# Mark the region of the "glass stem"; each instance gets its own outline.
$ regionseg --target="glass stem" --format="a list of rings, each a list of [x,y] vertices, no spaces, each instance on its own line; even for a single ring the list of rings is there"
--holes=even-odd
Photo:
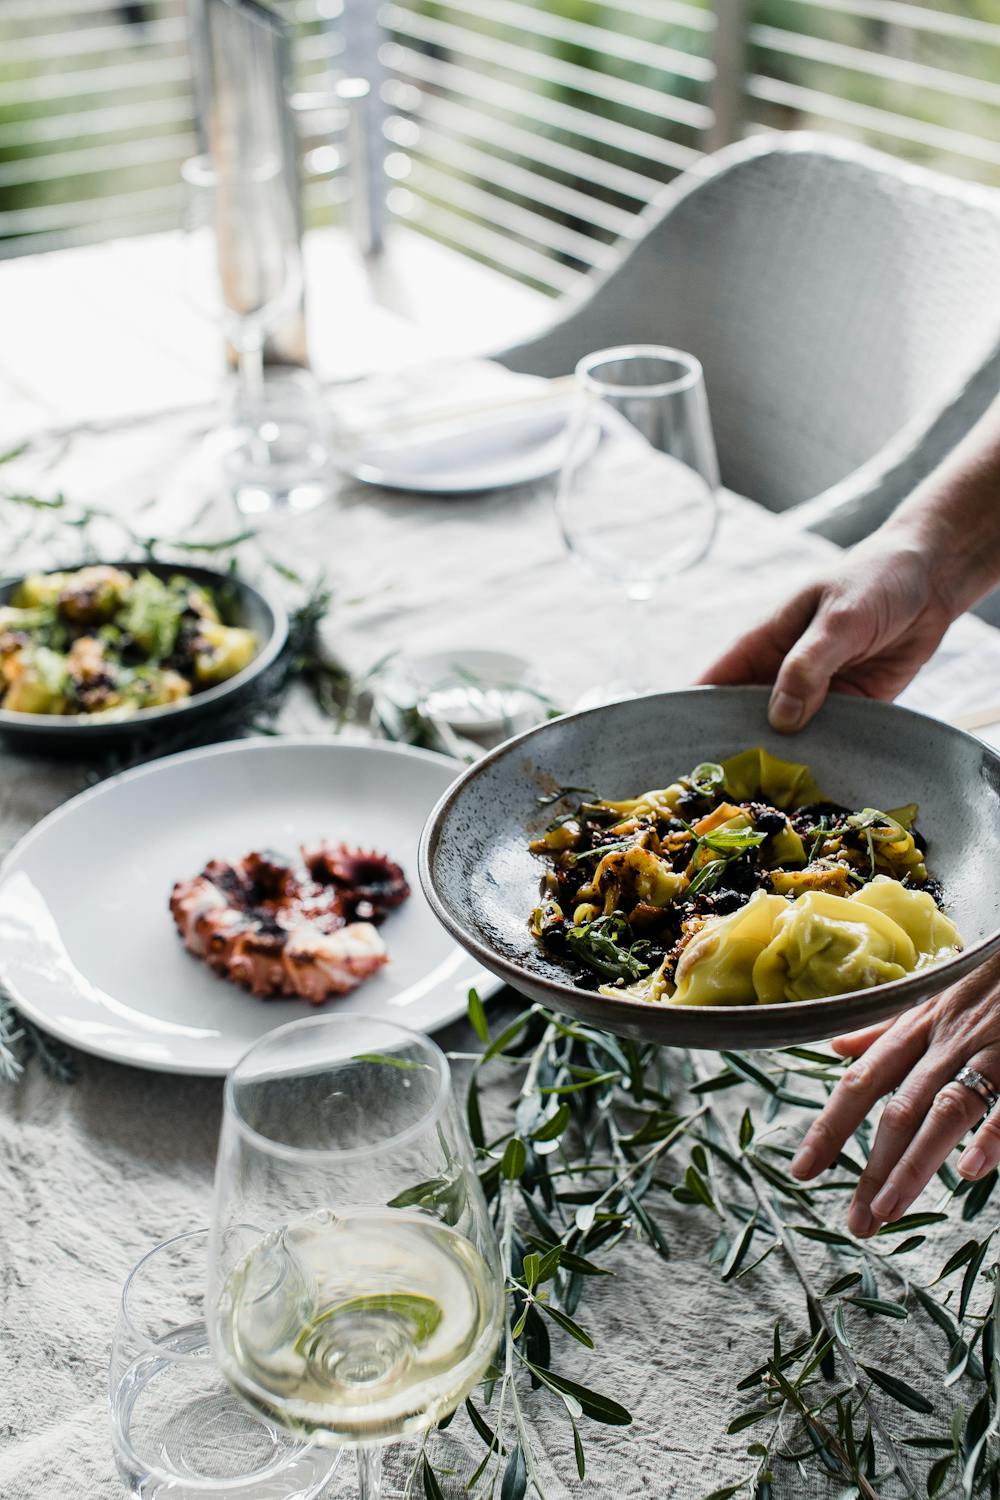
[[[624,677],[632,691],[638,695],[650,691],[650,655],[649,636],[651,625],[650,594],[646,592],[630,592],[625,621],[623,646],[627,655],[627,664]]]
[[[264,383],[263,348],[263,334],[251,325],[243,328],[237,355],[238,403],[240,416],[247,424],[249,435],[248,445],[251,462],[258,468],[267,466],[269,459],[268,445],[260,434],[259,419]]]
[[[382,1488],[383,1448],[379,1446],[359,1446],[356,1451],[357,1459],[359,1490],[359,1500],[381,1500]]]
[[[240,404],[248,411],[258,403],[263,387],[263,338],[257,329],[250,327],[244,327],[237,352],[237,366]]]

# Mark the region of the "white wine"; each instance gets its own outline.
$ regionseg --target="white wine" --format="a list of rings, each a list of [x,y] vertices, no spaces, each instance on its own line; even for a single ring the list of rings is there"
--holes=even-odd
[[[376,1209],[336,1215],[323,1211],[266,1236],[235,1266],[218,1304],[219,1353],[226,1378],[252,1403],[285,1426],[328,1442],[355,1441],[422,1431],[450,1412],[481,1377],[497,1344],[503,1305],[499,1281],[473,1244],[438,1221],[404,1210]]]

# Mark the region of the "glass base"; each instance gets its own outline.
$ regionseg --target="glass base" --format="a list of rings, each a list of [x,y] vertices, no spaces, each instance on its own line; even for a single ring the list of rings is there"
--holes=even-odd
[[[242,515],[255,519],[272,512],[293,513],[303,513],[313,510],[331,498],[332,486],[324,481],[314,481],[295,483],[286,486],[274,484],[274,480],[241,480],[230,481],[232,497],[237,510]]]
[[[267,373],[263,383],[252,398],[240,391],[224,440],[223,473],[240,513],[255,518],[273,510],[285,513],[306,512],[322,504],[333,494],[334,467],[329,437],[329,421],[316,382],[309,372],[285,370]]]
[[[151,1351],[140,1356],[126,1371],[111,1395],[112,1435],[117,1467],[128,1492],[138,1500],[208,1500],[312,1500],[319,1496],[341,1462],[343,1453],[303,1442],[253,1412],[228,1387],[214,1364],[203,1322],[170,1333],[162,1342],[163,1354]]]

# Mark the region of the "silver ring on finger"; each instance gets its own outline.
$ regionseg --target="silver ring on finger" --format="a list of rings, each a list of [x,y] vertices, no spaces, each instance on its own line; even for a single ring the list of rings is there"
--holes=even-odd
[[[952,1081],[960,1084],[974,1093],[985,1103],[987,1115],[1000,1103],[1000,1091],[981,1073],[970,1065],[966,1065],[955,1075]]]

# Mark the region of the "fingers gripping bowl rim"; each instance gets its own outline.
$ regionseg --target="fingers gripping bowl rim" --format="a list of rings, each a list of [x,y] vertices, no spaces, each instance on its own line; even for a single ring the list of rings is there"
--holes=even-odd
[[[900,706],[852,697],[831,697],[812,723],[793,739],[777,734],[767,723],[768,688],[702,688],[632,699],[552,720],[506,742],[469,769],[440,800],[424,829],[419,856],[420,877],[430,905],[447,929],[492,972],[531,998],[589,1023],[635,1039],[706,1049],[775,1047],[828,1037],[886,1019],[944,989],[1000,949],[1000,755],[970,734]],[[603,796],[630,796],[673,779],[678,770],[705,760],[717,761],[758,743],[779,755],[807,762],[828,796],[875,806],[916,800],[936,873],[943,882],[947,910],[965,939],[966,949],[946,963],[880,986],[828,999],[765,1005],[692,1007],[610,998],[582,989],[536,947],[527,927],[542,868],[526,844],[552,814],[536,800],[559,786],[588,787]]]

